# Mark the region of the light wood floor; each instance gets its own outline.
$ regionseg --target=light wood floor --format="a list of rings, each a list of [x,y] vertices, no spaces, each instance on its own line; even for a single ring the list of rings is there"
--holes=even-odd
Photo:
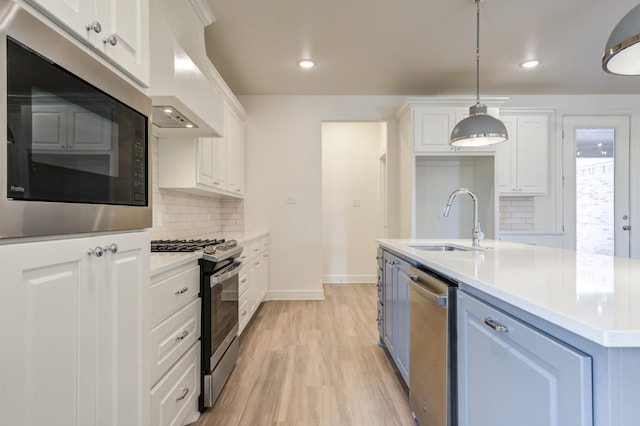
[[[194,426],[233,425],[249,426],[270,425],[295,426],[318,425],[357,425],[370,426],[413,425],[407,395],[389,359],[379,346],[376,319],[377,292],[374,284],[349,284],[345,285],[325,285],[325,301],[266,301],[242,336],[240,354],[237,364],[214,407],[201,416]]]

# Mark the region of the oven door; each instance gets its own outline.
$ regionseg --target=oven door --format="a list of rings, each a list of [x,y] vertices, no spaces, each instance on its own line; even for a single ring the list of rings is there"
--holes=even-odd
[[[232,340],[237,336],[238,330],[238,295],[240,262],[234,262],[234,263],[213,274],[210,279],[211,297],[211,314],[210,323],[211,327],[210,352],[211,356],[209,365],[212,371],[218,363]]]

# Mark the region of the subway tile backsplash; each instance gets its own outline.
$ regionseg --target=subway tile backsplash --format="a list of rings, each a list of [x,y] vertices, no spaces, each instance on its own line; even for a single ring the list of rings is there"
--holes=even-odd
[[[180,191],[159,189],[158,184],[158,139],[153,137],[151,141],[153,145],[152,149],[153,223],[151,234],[151,239],[204,238],[222,237],[229,232],[242,232],[244,228],[244,203],[242,199],[216,198],[192,194]]]
[[[535,231],[535,221],[534,196],[525,197],[519,196],[515,197],[503,196],[499,198],[499,209],[500,219],[499,223],[500,231]]]

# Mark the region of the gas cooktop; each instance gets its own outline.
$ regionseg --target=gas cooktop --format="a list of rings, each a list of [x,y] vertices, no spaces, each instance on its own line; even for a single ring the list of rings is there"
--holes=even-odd
[[[241,253],[243,248],[237,244],[237,240],[213,239],[188,239],[184,240],[151,240],[151,252],[170,253],[183,253],[203,251],[203,259],[215,262],[229,258],[236,259]]]
[[[204,249],[205,247],[212,246],[217,246],[226,242],[225,239],[207,239],[185,240],[180,240],[177,239],[173,240],[151,240],[151,252],[192,252]]]

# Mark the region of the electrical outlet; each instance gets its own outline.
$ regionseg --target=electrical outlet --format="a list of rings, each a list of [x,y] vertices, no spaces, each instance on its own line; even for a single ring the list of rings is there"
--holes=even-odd
[[[287,195],[286,198],[286,204],[289,205],[293,205],[297,204],[297,202],[295,196],[291,195]]]

